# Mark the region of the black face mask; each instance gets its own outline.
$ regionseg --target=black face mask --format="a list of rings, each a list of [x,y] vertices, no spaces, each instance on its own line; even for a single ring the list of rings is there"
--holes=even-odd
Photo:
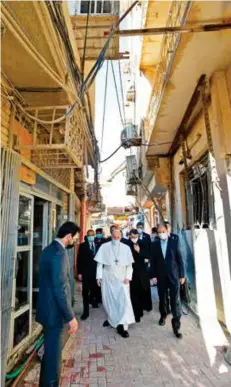
[[[74,248],[74,244],[73,245],[69,245],[65,248],[67,249],[71,249]]]

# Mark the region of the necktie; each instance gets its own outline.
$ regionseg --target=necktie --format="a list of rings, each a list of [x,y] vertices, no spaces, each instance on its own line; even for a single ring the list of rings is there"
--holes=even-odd
[[[91,244],[91,249],[94,254],[95,250],[94,243]]]

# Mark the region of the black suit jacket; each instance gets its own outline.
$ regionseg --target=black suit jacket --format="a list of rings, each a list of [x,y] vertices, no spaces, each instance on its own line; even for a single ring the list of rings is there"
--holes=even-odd
[[[146,258],[150,258],[151,248],[151,240],[150,235],[144,232],[142,234],[142,239],[138,239],[143,242],[146,247],[146,251],[147,253]]]
[[[160,240],[158,237],[151,245],[151,263],[150,274],[151,278],[157,278],[158,282],[165,281],[167,276],[173,284],[179,284],[179,279],[185,277],[185,270],[184,263],[180,248],[179,237],[176,235],[170,235],[168,239],[167,251],[166,252],[166,256],[164,259],[162,252]]]
[[[102,239],[96,238],[95,239],[95,243],[98,249],[102,244],[103,244],[107,242],[107,239],[105,238],[100,238]]]
[[[63,246],[58,241],[53,241],[48,247],[43,250],[39,260],[39,292],[36,311],[36,321],[45,327],[60,327],[69,322],[74,318],[74,313],[71,306],[71,286],[70,282],[71,280],[69,259]]]
[[[77,260],[77,268],[78,274],[79,274],[83,275],[86,279],[86,277],[91,277],[95,276],[96,279],[96,268],[97,264],[94,260],[94,258],[100,246],[100,245],[95,244],[95,249],[94,253],[91,249],[88,241],[84,241],[86,242],[81,243],[79,248]]]

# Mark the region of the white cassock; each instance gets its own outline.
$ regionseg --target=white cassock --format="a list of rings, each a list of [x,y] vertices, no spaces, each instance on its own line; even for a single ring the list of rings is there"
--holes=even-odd
[[[102,244],[95,258],[97,265],[97,274],[96,278],[102,280],[101,288],[102,292],[102,299],[104,308],[107,315],[107,319],[111,326],[115,328],[119,325],[124,325],[124,329],[127,329],[129,324],[135,323],[135,320],[130,297],[130,284],[124,284],[124,280],[128,279],[131,282],[133,269],[132,264],[134,261],[130,248],[123,243],[119,243],[118,246],[114,246],[112,242]]]

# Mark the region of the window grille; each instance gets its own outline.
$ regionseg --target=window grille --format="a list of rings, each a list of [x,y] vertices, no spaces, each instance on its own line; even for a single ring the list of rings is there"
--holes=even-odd
[[[119,1],[106,1],[92,0],[90,4],[90,14],[94,14],[98,15],[103,14],[114,14],[114,15],[119,13]],[[85,0],[84,0],[80,2],[79,13],[82,14],[88,14],[88,6],[89,2]]]
[[[214,200],[213,187],[211,177],[211,166],[210,161],[209,154],[207,154],[195,163],[188,171],[189,181],[185,183],[186,202],[187,212],[187,222],[188,226],[200,227],[205,228],[211,228],[215,226],[215,222]]]

